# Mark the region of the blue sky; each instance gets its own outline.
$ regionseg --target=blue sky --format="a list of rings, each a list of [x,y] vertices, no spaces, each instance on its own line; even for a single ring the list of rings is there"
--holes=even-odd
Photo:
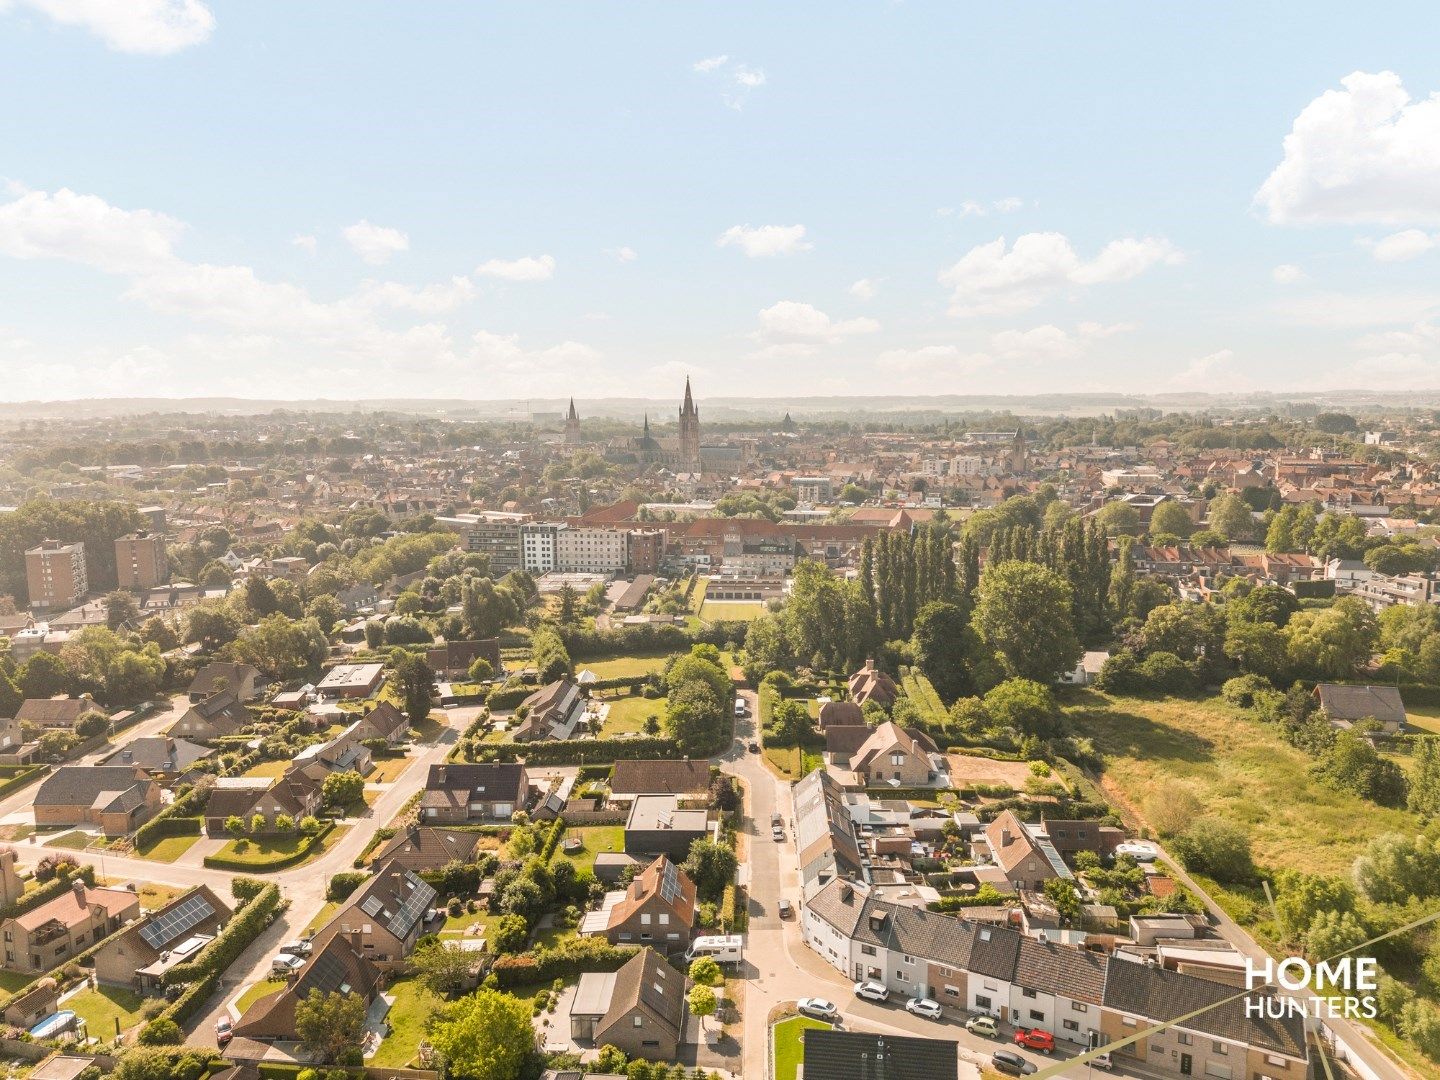
[[[226,394],[261,397],[671,397],[688,371],[701,395],[1440,387],[1440,110],[1435,8],[1390,4],[1385,18],[1345,4],[1208,4],[1202,13],[1142,4],[686,4],[274,3],[262,0],[0,0],[0,398]]]

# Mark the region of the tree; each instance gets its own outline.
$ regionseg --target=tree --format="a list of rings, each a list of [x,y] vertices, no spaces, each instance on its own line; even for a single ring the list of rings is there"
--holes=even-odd
[[[1074,924],[1081,918],[1083,906],[1082,899],[1074,882],[1068,879],[1055,878],[1044,881],[1043,891],[1047,899],[1054,905],[1059,916],[1064,922]]]
[[[1189,871],[1205,874],[1225,883],[1243,883],[1253,880],[1255,872],[1248,835],[1238,828],[1220,819],[1207,817],[1196,820],[1186,831],[1172,840],[1171,849]]]
[[[562,625],[570,624],[576,621],[578,612],[578,597],[575,589],[566,582],[559,591],[557,618]]]
[[[795,746],[811,731],[811,720],[808,708],[804,702],[793,699],[782,699],[774,705],[771,711],[771,718],[776,746]]]
[[[1370,659],[1379,631],[1373,615],[1359,602],[1346,597],[1327,609],[1298,611],[1290,620],[1286,627],[1288,657],[1293,666],[1318,678],[1342,678],[1353,674],[1359,666]]]
[[[627,1058],[623,1051],[611,1044],[604,1044],[599,1050],[594,1065],[596,1071],[613,1075],[624,1072],[627,1064]]]
[[[394,658],[397,686],[401,696],[405,714],[414,726],[422,723],[429,715],[431,708],[431,696],[434,680],[434,673],[424,656],[400,651]]]
[[[691,1014],[701,1019],[703,1030],[705,1018],[714,1014],[718,1006],[718,1000],[714,991],[709,986],[698,984],[691,986],[687,996],[687,1001]]]
[[[322,795],[325,805],[333,808],[353,805],[363,799],[365,783],[363,778],[357,771],[348,770],[341,772],[333,772],[326,776],[322,785]]]
[[[107,731],[110,725],[109,716],[103,711],[91,709],[81,714],[75,724],[75,732],[83,739],[87,739]]]
[[[191,610],[185,618],[184,642],[198,644],[208,651],[214,651],[234,641],[244,624],[228,608],[217,604],[202,604]]]
[[[1117,500],[1106,503],[1096,514],[1096,520],[1112,534],[1134,534],[1139,532],[1141,528],[1140,514],[1133,505],[1125,501]]]
[[[529,934],[529,924],[523,916],[515,914],[506,914],[499,917],[492,925],[489,932],[490,944],[497,953],[517,953],[523,950],[527,942]]]
[[[539,671],[541,680],[548,682],[555,680],[569,673],[573,666],[571,658],[561,638],[554,628],[548,625],[537,628],[531,636],[532,664]]]
[[[1208,510],[1208,522],[1209,528],[1220,534],[1228,541],[1234,541],[1252,539],[1256,530],[1256,523],[1252,512],[1249,507],[1239,496],[1225,492],[1210,502]]]
[[[163,1047],[141,1047],[126,1049],[110,1074],[110,1080],[197,1080],[206,1075],[213,1056],[210,1052],[194,1050],[179,1052]]]
[[[1282,628],[1268,622],[1248,622],[1231,619],[1224,642],[1224,653],[1237,663],[1243,671],[1273,678],[1284,672],[1289,664],[1287,639]]]
[[[1275,876],[1275,908],[1282,931],[1291,939],[1297,940],[1307,932],[1318,913],[1325,911],[1345,912],[1353,909],[1355,900],[1354,891],[1349,882],[1340,878],[1283,869]]]
[[[328,639],[315,619],[293,620],[277,611],[265,617],[256,625],[242,631],[230,647],[234,659],[250,663],[263,672],[280,679],[289,679],[318,670],[329,649]]]
[[[999,684],[986,693],[983,699],[984,712],[994,724],[1012,729],[1021,735],[1044,739],[1056,737],[1061,733],[1059,713],[1049,686],[1029,679],[1013,678]]]
[[[47,652],[38,652],[29,659],[20,670],[17,682],[20,691],[24,698],[49,698],[64,692],[69,676],[65,666],[58,656]]]
[[[367,1001],[362,995],[312,990],[295,1005],[294,1029],[302,1045],[321,1063],[328,1064],[340,1061],[350,1050],[362,1047],[366,1028]]]
[[[121,590],[116,590],[106,595],[104,602],[107,617],[106,622],[107,628],[114,630],[127,626],[133,626],[139,622],[140,612],[135,598],[131,593]]]
[[[238,839],[244,835],[246,831],[246,824],[243,818],[233,814],[226,817],[224,824],[224,828],[227,834],[234,838]]]
[[[720,985],[723,981],[723,973],[713,957],[703,955],[698,957],[691,963],[688,973],[690,979],[697,984],[712,987]]]
[[[1305,952],[1312,962],[1330,959],[1348,952],[1367,941],[1370,935],[1359,922],[1352,911],[1318,911],[1305,935]]]
[[[1194,530],[1194,523],[1185,508],[1176,500],[1166,499],[1154,507],[1149,525],[1149,532],[1153,535],[1161,533],[1169,533],[1183,538],[1189,536]]]
[[[1034,563],[1011,561],[986,568],[978,587],[972,625],[985,652],[993,658],[1007,676],[1027,678],[1048,684],[1061,672],[1073,670],[1083,651],[1074,631],[1070,614],[1072,591],[1068,583],[1052,570]]]
[[[1336,734],[1331,745],[1311,771],[1316,777],[1335,789],[1348,792],[1382,805],[1396,805],[1404,802],[1406,795],[1406,782],[1403,773],[1395,762],[1381,756],[1370,742],[1354,732],[1343,731]]]
[[[1413,739],[1413,764],[1409,779],[1410,786],[1407,801],[1408,808],[1425,819],[1440,816],[1440,737],[1428,736]]]
[[[1339,412],[1324,412],[1316,415],[1314,422],[1316,430],[1324,433],[1337,435],[1346,434],[1357,430],[1357,422],[1354,416]]]
[[[162,1017],[149,1021],[142,1029],[138,1037],[139,1044],[143,1046],[176,1046],[184,1043],[184,1032],[174,1020]]]
[[[252,619],[258,621],[279,611],[280,605],[275,593],[267,581],[258,577],[253,577],[248,580],[244,593],[244,603]]]
[[[1365,898],[1375,904],[1406,904],[1411,898],[1428,899],[1440,894],[1440,847],[1427,834],[1409,835],[1387,833],[1372,839],[1354,864],[1353,877],[1356,885]]]
[[[682,869],[695,885],[701,899],[711,902],[718,902],[727,886],[733,881],[738,867],[738,860],[733,849],[717,840],[702,837],[692,843]]]
[[[968,617],[960,604],[944,601],[935,601],[924,606],[916,615],[912,641],[915,662],[944,702],[952,702],[964,694],[970,685],[965,661],[967,651],[971,646]]]
[[[484,682],[490,680],[494,674],[494,668],[490,661],[484,657],[477,657],[468,668],[468,679],[473,682]]]
[[[437,940],[428,942],[413,951],[409,961],[420,981],[428,990],[440,997],[448,997],[465,989],[471,978],[477,963],[476,954],[453,944],[448,944]]]
[[[445,1007],[437,1015],[430,1033],[431,1044],[446,1062],[448,1074],[463,1080],[518,1080],[526,1061],[535,1052],[535,1034],[531,1024],[531,1007],[528,1002],[496,990],[483,989]]]
[[[8,673],[0,668],[0,716],[13,717],[23,701],[23,697],[19,689]]]

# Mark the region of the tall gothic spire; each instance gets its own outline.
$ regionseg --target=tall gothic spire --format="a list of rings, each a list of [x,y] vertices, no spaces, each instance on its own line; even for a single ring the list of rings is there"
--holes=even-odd
[[[569,401],[569,408],[567,416],[567,419],[572,420],[578,420],[578,416],[573,397]]]
[[[693,416],[697,414],[692,395],[690,381],[687,375],[683,403],[681,412],[682,416]]]

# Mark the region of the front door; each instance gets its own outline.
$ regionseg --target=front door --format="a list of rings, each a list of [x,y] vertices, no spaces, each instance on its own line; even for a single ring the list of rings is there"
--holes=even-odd
[[[1180,1074],[1187,1076],[1192,1075],[1193,1065],[1192,1056],[1188,1053],[1182,1052],[1180,1056]]]

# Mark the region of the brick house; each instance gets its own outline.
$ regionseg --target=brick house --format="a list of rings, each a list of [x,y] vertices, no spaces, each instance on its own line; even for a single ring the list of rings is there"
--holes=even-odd
[[[128,926],[94,953],[94,971],[98,982],[150,992],[160,991],[163,969],[176,963],[190,961],[215,936],[231,915],[231,909],[209,886],[201,884]]]
[[[251,716],[234,691],[224,690],[213,694],[192,705],[168,731],[168,735],[197,741],[208,742],[237,732],[251,722]]]
[[[126,922],[140,914],[139,897],[128,889],[91,887],[78,877],[64,893],[30,911],[0,922],[0,937],[4,943],[4,969],[25,974],[36,974],[51,970],[118,930]]]
[[[578,1042],[596,1045],[614,1045],[631,1057],[662,1061],[676,1061],[683,1040],[687,1014],[686,997],[688,980],[651,949],[644,949],[615,972],[586,972],[581,975],[571,1012],[571,1037]]]
[[[315,934],[313,943],[318,949],[336,935],[345,938],[355,950],[383,971],[393,971],[403,968],[421,932],[425,913],[435,902],[437,891],[411,871],[392,861],[378,868],[373,876],[358,889]]]
[[[899,786],[924,786],[934,783],[940,774],[931,756],[939,753],[936,745],[929,737],[918,731],[908,731],[889,720],[876,727],[863,744],[850,755],[850,768],[869,786],[893,781]]]
[[[191,704],[197,704],[220,690],[230,690],[242,702],[252,700],[256,695],[261,673],[251,664],[214,661],[209,663],[197,671],[188,688],[187,693]]]
[[[528,803],[529,780],[525,765],[516,763],[472,764],[441,763],[430,766],[420,805],[421,820],[428,824],[455,824],[471,822],[508,822],[515,811],[525,809]]]
[[[1044,881],[1058,877],[1071,877],[1070,873],[1049,841],[1036,835],[1009,809],[999,815],[984,830],[982,842],[986,852],[1016,890],[1042,891]]]
[[[99,826],[107,837],[123,836],[132,831],[160,809],[162,802],[161,788],[142,769],[128,765],[84,767],[72,765],[59,768],[45,778],[35,792],[33,807],[36,827]]]
[[[605,935],[612,945],[632,944],[651,945],[670,955],[683,950],[690,944],[697,906],[696,887],[686,874],[667,857],[661,856],[634,879],[628,889],[617,894],[614,902],[607,896],[605,905],[607,917]]]

